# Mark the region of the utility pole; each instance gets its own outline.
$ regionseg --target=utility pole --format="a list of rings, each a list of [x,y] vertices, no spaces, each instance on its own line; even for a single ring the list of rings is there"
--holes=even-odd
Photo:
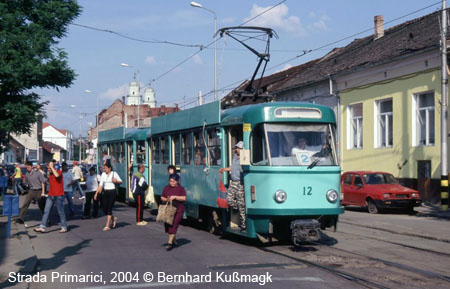
[[[446,0],[442,0],[441,39],[441,211],[448,211],[449,201],[449,195],[448,156],[447,152],[448,146],[448,87],[447,64],[447,21]]]

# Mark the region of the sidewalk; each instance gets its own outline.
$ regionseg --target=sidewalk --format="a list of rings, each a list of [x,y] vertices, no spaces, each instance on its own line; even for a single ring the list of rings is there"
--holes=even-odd
[[[38,262],[37,257],[31,244],[31,241],[24,226],[22,225],[16,224],[14,220],[11,223],[11,238],[7,238],[7,222],[8,218],[2,215],[0,218],[0,284],[6,281],[9,277],[9,273],[14,272],[19,272],[22,274],[32,274],[35,272]],[[4,205],[1,202],[0,205]]]

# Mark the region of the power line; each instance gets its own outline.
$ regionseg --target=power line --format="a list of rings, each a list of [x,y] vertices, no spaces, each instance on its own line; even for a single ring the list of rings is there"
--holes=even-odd
[[[86,25],[74,23],[71,23],[72,25],[101,32],[103,32],[113,34],[123,38],[139,42],[155,44],[165,44],[183,47],[198,47],[202,49],[203,45],[195,44],[186,44],[169,41],[159,40],[147,40],[139,39],[134,37],[128,36],[118,32],[106,29],[98,28]]]
[[[287,1],[288,0],[284,0],[266,10],[255,16],[239,25],[237,26],[242,26],[247,23],[262,15],[278,6]]]

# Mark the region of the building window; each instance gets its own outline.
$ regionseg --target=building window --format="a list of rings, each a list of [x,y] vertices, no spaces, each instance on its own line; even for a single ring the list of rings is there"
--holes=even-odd
[[[348,123],[347,128],[348,126],[347,137],[348,137],[347,142],[348,144],[347,149],[358,149],[363,147],[363,126],[362,128],[363,120],[363,107],[362,103],[348,106]]]
[[[415,95],[413,103],[414,107],[415,125],[415,131],[413,132],[414,142],[416,146],[427,146],[434,145],[435,141],[435,109],[434,92],[424,93]]]
[[[393,105],[392,99],[387,99],[385,100],[381,100],[376,102],[376,122],[375,131],[376,139],[375,137],[376,143],[376,147],[380,148],[387,147],[393,147]]]

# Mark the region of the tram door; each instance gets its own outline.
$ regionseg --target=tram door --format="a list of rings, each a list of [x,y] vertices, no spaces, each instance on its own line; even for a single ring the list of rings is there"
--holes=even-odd
[[[134,165],[134,157],[133,142],[127,142],[127,157],[126,159],[127,165],[126,169],[127,173],[127,190],[128,194],[127,198],[133,200],[133,196],[131,190],[132,171],[132,167],[129,165],[132,164]]]
[[[239,142],[239,141],[243,141],[243,136],[242,125],[237,125],[239,126],[232,126],[227,129],[227,144],[228,148],[225,150],[228,152],[227,163],[228,161],[227,166],[231,166],[234,154],[235,154],[235,150],[234,148],[235,144]],[[233,228],[239,228],[240,220],[239,212],[234,210],[230,210],[230,227]],[[228,184],[230,183],[229,181]]]

